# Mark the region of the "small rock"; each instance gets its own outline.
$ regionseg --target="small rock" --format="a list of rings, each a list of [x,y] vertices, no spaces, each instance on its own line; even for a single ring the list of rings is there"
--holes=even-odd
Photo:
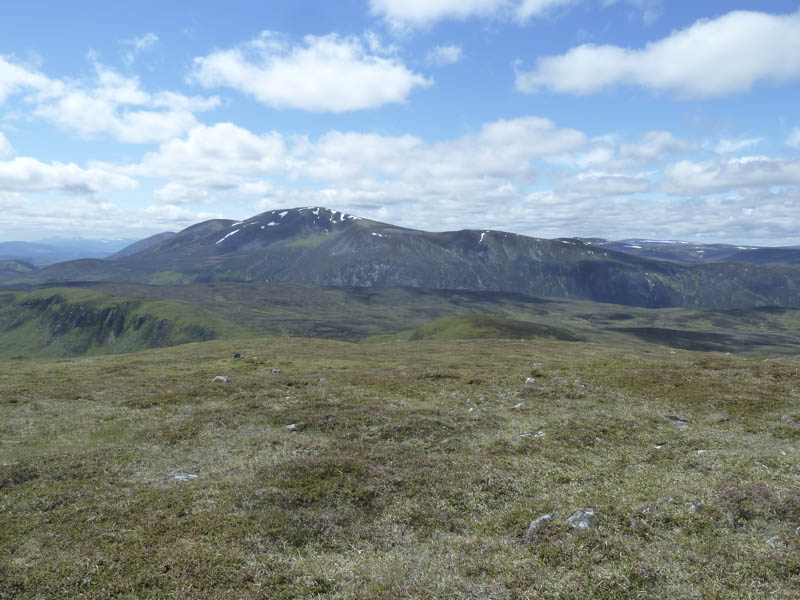
[[[470,407],[472,408],[469,408],[467,412],[470,413],[474,411],[475,410],[474,407]]]
[[[800,527],[799,525],[796,529],[795,533],[799,535],[800,535]]]
[[[661,449],[666,445],[666,442],[659,442],[658,444],[654,445],[654,449],[660,450]]]
[[[690,512],[699,512],[703,510],[704,509],[704,505],[700,503],[692,503],[689,507]]]
[[[528,366],[533,368],[537,368],[543,366],[543,363],[537,362],[528,362]]]
[[[198,478],[199,476],[195,474],[178,472],[173,472],[169,474],[174,480],[183,482],[186,481],[190,481]]]
[[[696,454],[699,455],[705,454],[709,452],[708,451],[707,449],[698,449],[700,450],[696,450]]]
[[[783,450],[781,450],[780,453],[783,456],[787,456],[787,453]]]
[[[482,396],[480,397],[479,397],[478,401],[481,402],[486,402],[486,397]]]
[[[552,382],[555,383],[563,384],[567,383],[567,380],[565,378],[561,377],[554,377],[553,379],[552,377]]]
[[[591,528],[596,516],[593,508],[585,508],[577,511],[566,520],[568,524],[575,529],[584,530]]]
[[[272,371],[272,373],[277,374],[281,374],[282,372],[282,370],[281,369],[273,368]]]
[[[535,378],[529,377],[527,377],[525,381],[525,384],[532,384],[536,382]]]
[[[549,522],[553,520],[554,516],[553,514],[545,514],[532,521],[529,526],[524,535],[525,540],[529,542],[535,540],[536,530],[543,524]]]
[[[524,407],[524,403],[523,402],[519,402],[521,403],[518,403],[511,408],[515,409],[519,409]]]
[[[676,426],[679,431],[684,431],[688,429],[689,425],[688,426],[689,421],[680,417],[672,415],[663,415],[663,418],[669,421]]]
[[[773,548],[777,545],[780,540],[780,537],[781,536],[777,535],[772,537],[766,541],[766,545]]]
[[[316,381],[319,383],[324,383],[328,381],[327,378],[323,377],[318,377]]]
[[[290,431],[294,431],[298,429],[299,425],[298,423],[293,423],[286,426],[285,427],[286,430]]]
[[[793,422],[793,418],[789,415],[785,414],[781,416],[781,423],[785,425],[791,425]]]
[[[243,355],[240,353],[238,352],[233,355],[234,360],[235,359],[239,359],[243,358]]]
[[[542,437],[546,435],[545,434],[544,430],[539,430],[539,431],[535,433],[531,432],[528,432],[520,434],[516,437],[523,438],[530,438],[537,439]]]
[[[215,376],[212,380],[212,382],[217,382],[230,383],[231,381],[230,377],[226,376]]]

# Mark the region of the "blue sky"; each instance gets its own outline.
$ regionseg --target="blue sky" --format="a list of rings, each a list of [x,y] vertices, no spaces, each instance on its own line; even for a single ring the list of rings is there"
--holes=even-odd
[[[637,0],[393,0],[174,2],[0,2],[0,241],[69,235],[134,238],[218,217],[241,219],[272,208],[319,205],[386,222],[429,230],[493,228],[542,237],[595,236],[617,239],[634,237],[773,245],[800,243],[800,3]]]

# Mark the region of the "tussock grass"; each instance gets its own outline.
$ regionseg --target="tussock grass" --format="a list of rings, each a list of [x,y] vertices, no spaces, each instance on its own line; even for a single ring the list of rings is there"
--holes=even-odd
[[[740,357],[648,348],[547,341],[426,341],[365,344],[286,338],[206,342],[119,356],[0,363],[0,598],[671,598],[795,598],[800,582],[800,418],[798,358]],[[575,510],[591,507],[597,514],[596,526],[583,532],[565,523]],[[547,512],[556,517],[526,539],[529,522]],[[214,375],[229,375],[232,383],[211,383]]]

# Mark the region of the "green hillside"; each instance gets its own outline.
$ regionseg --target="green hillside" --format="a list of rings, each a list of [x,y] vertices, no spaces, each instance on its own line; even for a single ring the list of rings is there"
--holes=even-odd
[[[411,330],[369,338],[363,341],[370,342],[432,340],[504,339],[546,339],[570,341],[581,341],[585,339],[564,328],[524,321],[493,316],[475,315],[458,317],[445,317]]]
[[[148,348],[176,345],[190,342],[246,336],[246,330],[230,321],[192,304],[174,301],[119,297],[94,290],[77,288],[49,288],[30,292],[0,293],[0,358],[53,357],[127,353]]]

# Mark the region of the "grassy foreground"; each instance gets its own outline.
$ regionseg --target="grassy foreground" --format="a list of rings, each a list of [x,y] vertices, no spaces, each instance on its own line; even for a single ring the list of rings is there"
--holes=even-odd
[[[119,356],[0,363],[0,598],[657,598],[796,598],[800,583],[800,360],[793,358],[770,359],[552,341],[424,341],[361,345],[342,342],[285,338],[206,342]],[[589,530],[572,529],[566,518],[583,508],[593,508],[597,517]],[[525,537],[530,521],[547,513],[555,516]],[[215,375],[229,375],[231,383],[211,382]]]

